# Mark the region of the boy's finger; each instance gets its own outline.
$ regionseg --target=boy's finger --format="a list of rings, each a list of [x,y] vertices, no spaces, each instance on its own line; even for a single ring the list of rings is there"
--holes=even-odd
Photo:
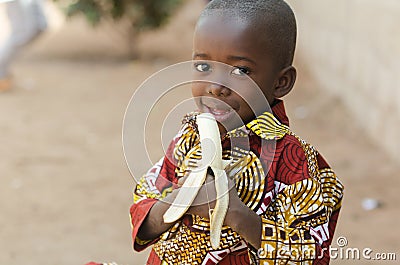
[[[182,177],[179,179],[177,185],[178,183],[178,187],[181,187],[188,177],[188,175],[187,175],[183,177]]]
[[[214,177],[213,175],[209,174],[208,173],[205,181],[205,183],[213,182],[215,178]]]

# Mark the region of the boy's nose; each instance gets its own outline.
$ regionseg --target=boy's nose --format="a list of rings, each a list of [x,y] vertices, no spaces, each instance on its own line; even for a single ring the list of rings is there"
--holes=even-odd
[[[225,97],[229,95],[230,95],[231,91],[230,89],[223,85],[218,84],[214,83],[211,83],[207,89],[207,93],[219,97]]]

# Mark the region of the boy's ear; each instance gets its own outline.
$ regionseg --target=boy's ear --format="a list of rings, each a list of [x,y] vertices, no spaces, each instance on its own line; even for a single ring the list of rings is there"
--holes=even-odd
[[[274,96],[276,98],[280,98],[288,94],[292,89],[296,80],[297,73],[296,68],[292,66],[289,66],[283,69],[282,69],[278,76],[279,76],[277,80],[275,85]]]

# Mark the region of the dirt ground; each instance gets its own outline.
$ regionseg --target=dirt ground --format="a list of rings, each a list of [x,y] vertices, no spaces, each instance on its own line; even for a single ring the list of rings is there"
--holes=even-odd
[[[23,264],[62,265],[83,264],[91,260],[131,265],[144,264],[147,253],[136,253],[132,251],[130,234],[129,209],[132,199],[131,191],[135,184],[126,166],[122,149],[121,135],[124,112],[131,96],[140,83],[153,73],[172,63],[190,59],[192,29],[202,6],[202,1],[192,1],[183,8],[165,29],[143,35],[136,40],[140,56],[137,60],[126,60],[126,45],[121,44],[123,39],[113,26],[107,25],[93,30],[81,19],[65,21],[55,7],[49,3],[47,9],[51,24],[51,29],[23,52],[13,64],[14,87],[11,91],[0,94],[0,148],[1,152],[0,169],[0,264]],[[346,191],[341,214],[335,237],[346,236],[349,247],[362,249],[368,247],[375,252],[396,252],[399,260],[400,240],[396,217],[400,217],[398,201],[399,168],[378,146],[363,135],[362,129],[355,126],[349,113],[339,99],[325,93],[313,81],[306,69],[305,62],[297,60],[296,64],[299,69],[299,79],[293,93],[287,97],[286,103],[293,130],[306,140],[314,144],[327,159],[345,184]],[[362,202],[366,197],[379,200],[380,207],[370,211],[362,209]],[[378,264],[378,261],[335,259],[332,264]],[[3,7],[0,3],[0,37],[4,38],[7,31]],[[381,264],[397,264],[386,260]]]

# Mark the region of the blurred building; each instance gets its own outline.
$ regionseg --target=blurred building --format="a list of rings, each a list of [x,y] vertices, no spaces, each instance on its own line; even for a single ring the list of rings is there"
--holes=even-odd
[[[400,102],[400,0],[385,0],[381,1],[367,0],[341,0],[331,1],[309,0],[305,1],[287,0],[295,11],[299,28],[297,52],[297,60],[304,64],[321,89],[340,97],[353,114],[355,123],[359,124],[369,136],[385,148],[395,159],[400,160]]]

